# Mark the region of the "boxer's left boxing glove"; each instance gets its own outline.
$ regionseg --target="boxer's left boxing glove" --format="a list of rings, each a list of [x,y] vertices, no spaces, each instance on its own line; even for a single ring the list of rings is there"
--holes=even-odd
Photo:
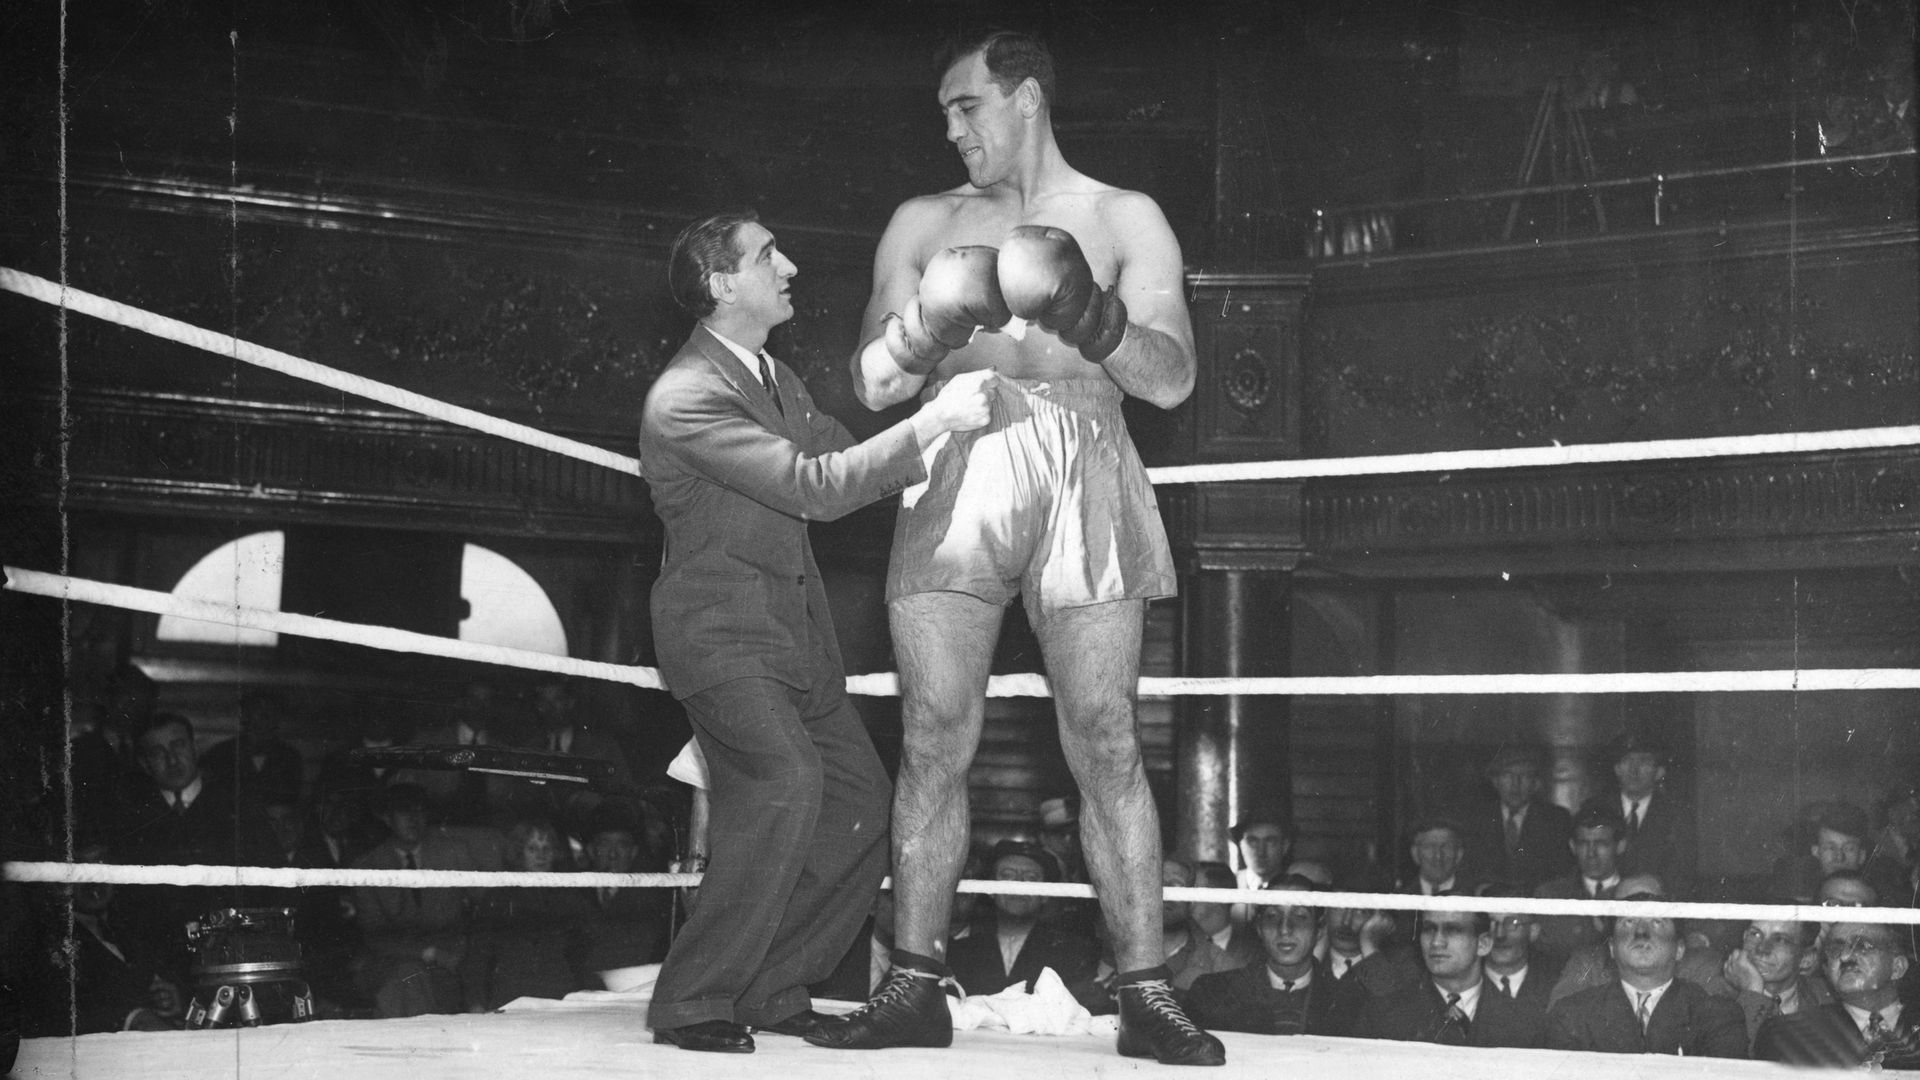
[[[1001,246],[997,268],[1001,292],[1011,313],[1035,322],[1077,348],[1085,359],[1095,363],[1103,361],[1121,344],[1128,315],[1115,287],[1100,291],[1090,266],[1073,235],[1053,226],[1024,225],[1016,227]]]

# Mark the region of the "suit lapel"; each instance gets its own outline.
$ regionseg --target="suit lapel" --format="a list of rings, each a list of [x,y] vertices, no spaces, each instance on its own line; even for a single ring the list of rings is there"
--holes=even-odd
[[[788,434],[785,418],[757,377],[744,371],[744,362],[703,325],[698,327],[695,339],[699,350],[713,368],[745,402],[751,414],[770,430],[784,435]],[[776,388],[783,396],[782,401],[791,406],[791,399],[784,396],[784,379],[776,372]]]

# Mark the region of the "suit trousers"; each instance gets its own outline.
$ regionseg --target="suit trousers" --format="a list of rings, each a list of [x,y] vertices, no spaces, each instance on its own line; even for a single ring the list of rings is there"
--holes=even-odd
[[[709,865],[692,914],[671,946],[650,1005],[649,1026],[657,1030],[718,1019],[756,1026],[781,1020],[811,1006],[807,986],[831,975],[862,927],[886,870],[891,785],[835,666],[819,665],[808,690],[766,677],[743,677],[718,684],[683,699],[710,771]]]

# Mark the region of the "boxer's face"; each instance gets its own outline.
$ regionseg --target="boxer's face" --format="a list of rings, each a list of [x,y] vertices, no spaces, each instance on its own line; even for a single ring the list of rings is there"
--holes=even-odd
[[[955,63],[944,75],[937,96],[946,121],[946,136],[959,152],[973,187],[987,187],[1008,176],[1020,142],[1019,132],[1023,119],[1019,106],[1019,87],[1010,96],[992,79],[982,54],[976,52]]]

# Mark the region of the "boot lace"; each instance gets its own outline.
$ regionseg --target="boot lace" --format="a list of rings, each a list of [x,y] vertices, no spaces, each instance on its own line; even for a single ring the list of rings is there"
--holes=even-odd
[[[1185,1035],[1200,1035],[1200,1030],[1186,1015],[1173,996],[1169,984],[1164,980],[1153,980],[1134,984],[1131,988],[1138,991],[1143,1006],[1178,1028]]]
[[[943,982],[935,973],[909,968],[891,968],[884,983],[867,1003],[847,1015],[848,1020],[865,1017],[888,1007],[904,1004],[916,991],[914,979],[928,979]]]

